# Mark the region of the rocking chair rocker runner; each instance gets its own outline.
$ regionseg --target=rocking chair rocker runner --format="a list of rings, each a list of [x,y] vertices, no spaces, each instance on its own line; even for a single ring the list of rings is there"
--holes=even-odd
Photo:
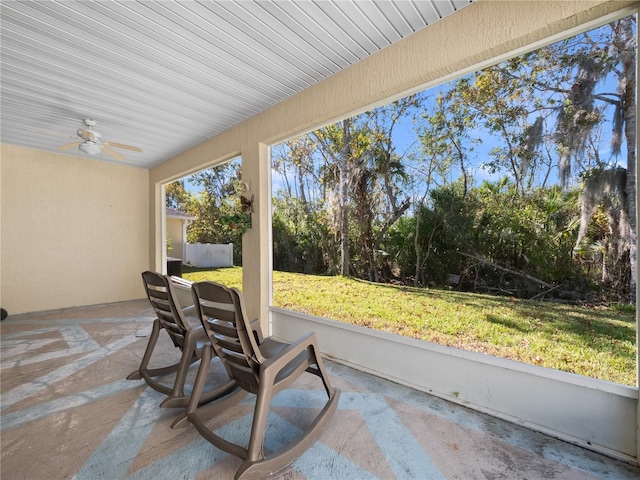
[[[211,343],[203,348],[202,359],[195,382],[192,397],[187,409],[187,418],[204,438],[217,447],[244,460],[236,473],[235,479],[254,479],[270,475],[284,468],[301,455],[314,441],[335,412],[340,394],[340,390],[332,389],[322,361],[314,333],[310,333],[291,344],[268,338],[264,339],[259,330],[253,330],[245,315],[241,294],[236,288],[231,289],[213,282],[193,283],[192,290],[196,310]],[[273,396],[287,388],[305,371],[320,377],[328,397],[327,402],[302,436],[293,443],[271,453],[264,453],[265,432],[270,403]],[[207,427],[206,422],[213,416],[238,403],[247,393],[257,394],[249,443],[247,447],[235,444],[217,435]],[[214,354],[218,355],[230,375],[237,383],[236,391],[209,404],[198,406],[209,366],[208,360]]]
[[[202,346],[209,343],[207,336],[201,325],[194,327],[190,325],[182,310],[175,300],[175,294],[173,284],[169,276],[164,276],[156,272],[146,271],[142,273],[143,283],[149,300],[157,316],[153,323],[152,332],[139,368],[126,377],[130,380],[143,379],[153,389],[167,395],[160,405],[162,407],[186,407],[189,403],[190,395],[185,395],[184,386],[189,366],[198,360],[201,356]],[[166,331],[175,346],[181,350],[181,357],[179,363],[161,368],[148,369],[148,365],[162,329]],[[230,381],[216,389],[201,396],[200,401],[205,403],[230,392],[236,383]],[[153,378],[163,376],[173,372],[177,372],[172,387],[166,386]],[[210,357],[207,362],[212,362]]]

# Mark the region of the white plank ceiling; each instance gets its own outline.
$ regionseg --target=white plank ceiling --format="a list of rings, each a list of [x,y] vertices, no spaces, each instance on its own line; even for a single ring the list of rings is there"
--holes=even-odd
[[[152,167],[299,92],[469,4],[471,0],[368,0],[144,1],[25,1],[3,0],[0,4],[1,59],[0,70],[0,136],[3,143],[84,156],[76,147],[61,151],[57,147],[80,140],[75,133],[86,117],[94,120],[103,140],[140,147],[144,153],[114,147],[128,165],[144,168]],[[104,151],[90,158],[116,162]]]

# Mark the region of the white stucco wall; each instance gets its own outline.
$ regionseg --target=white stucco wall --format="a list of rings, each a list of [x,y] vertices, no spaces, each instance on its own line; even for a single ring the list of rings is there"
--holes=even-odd
[[[12,314],[135,299],[144,297],[140,273],[148,267],[149,222],[148,171],[89,159],[51,153],[3,144],[1,150],[2,162],[0,166],[1,190],[1,261],[0,286],[2,307]]]

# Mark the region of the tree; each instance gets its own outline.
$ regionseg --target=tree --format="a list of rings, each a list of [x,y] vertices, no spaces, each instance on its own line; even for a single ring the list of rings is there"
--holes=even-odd
[[[282,193],[286,198],[297,198],[305,205],[321,198],[323,196],[316,190],[320,183],[315,171],[314,156],[317,147],[310,135],[302,135],[288,140],[272,151],[272,168],[282,180],[284,189]],[[294,176],[290,180],[290,174]]]
[[[539,148],[543,142],[544,117],[540,115],[539,106],[540,99],[536,97],[535,92],[522,81],[523,75],[522,71],[531,69],[525,57],[518,57],[501,64],[475,73],[472,77],[461,78],[448,93],[449,101],[454,109],[449,108],[449,118],[455,118],[453,125],[457,127],[454,134],[455,138],[463,139],[465,131],[474,124],[480,124],[486,129],[491,137],[497,137],[500,141],[490,152],[490,158],[485,164],[491,173],[507,171],[513,180],[518,192],[524,194],[532,188],[539,169],[543,163]]]
[[[626,172],[624,168],[609,168],[611,169],[591,170],[584,175],[584,187],[580,197],[581,215],[580,228],[576,244],[578,252],[584,253],[589,251],[589,247],[597,243],[599,247],[598,253],[602,253],[601,270],[601,282],[605,284],[620,283],[613,278],[618,277],[621,271],[626,271],[625,267],[629,260],[626,255],[630,250],[629,220],[625,198]],[[589,235],[588,231],[594,216],[598,211],[603,217],[599,224],[607,223],[605,231],[595,235]],[[591,237],[590,241],[586,241],[587,237]],[[586,243],[591,245],[582,245]]]
[[[244,228],[237,219],[240,208],[241,182],[241,166],[239,161],[232,161],[199,172],[189,177],[188,181],[200,188],[199,194],[191,196],[191,200],[186,211],[197,219],[189,225],[187,235],[189,243],[234,243],[234,263],[241,263],[242,239]]]
[[[389,228],[410,206],[410,198],[398,199],[404,172],[402,158],[396,154],[393,142],[393,132],[401,119],[409,114],[417,105],[416,97],[410,96],[366,113],[318,130],[312,133],[319,152],[325,160],[324,180],[330,192],[328,205],[332,212],[336,232],[340,238],[341,274],[346,275],[361,269],[367,272],[362,275],[372,281],[378,281],[380,264],[378,259],[381,245]],[[354,249],[355,257],[351,253],[351,237],[359,248]]]
[[[272,167],[277,188],[274,193],[272,205],[273,264],[275,269],[289,271],[312,273],[335,273],[337,264],[332,229],[327,216],[325,192],[325,183],[320,175],[323,170],[318,149],[311,135],[304,135],[287,140],[272,150]]]
[[[423,210],[422,214],[424,223],[430,226],[428,230],[437,230],[437,234],[430,236],[430,259],[426,273],[427,277],[439,285],[446,284],[448,274],[459,274],[463,272],[466,260],[460,253],[474,252],[478,243],[476,239],[478,231],[476,226],[478,206],[476,196],[475,189],[465,191],[463,176],[456,181],[447,183],[429,191],[430,208]]]
[[[401,120],[415,110],[418,105],[417,96],[408,96],[390,104],[365,113],[361,118],[363,125],[362,131],[370,138],[369,142],[361,142],[368,147],[366,153],[361,156],[354,173],[352,189],[359,226],[361,250],[366,258],[367,278],[378,283],[380,266],[379,255],[383,241],[389,229],[407,210],[411,204],[410,195],[400,201],[399,196],[403,190],[406,178],[404,159],[396,153],[393,132]]]
[[[622,170],[614,163],[602,168],[591,169],[583,185],[581,233],[585,231],[585,224],[590,221],[595,198],[607,201],[610,223],[613,245],[612,256],[620,258],[622,251],[628,251],[630,271],[629,294],[631,301],[635,302],[637,278],[636,174],[636,49],[637,43],[636,16],[630,16],[611,23],[597,35],[586,33],[578,37],[579,42],[571,46],[570,53],[560,56],[560,65],[573,72],[573,83],[569,91],[565,93],[565,104],[558,116],[558,136],[561,154],[561,170],[564,176],[570,168],[569,156],[576,157],[584,151],[587,138],[594,130],[604,115],[606,107],[611,107],[613,128],[611,142],[613,155],[620,155],[623,143],[626,147],[626,169]],[[596,88],[612,72],[617,79],[616,92],[603,91],[597,92]],[[550,54],[557,54],[567,42],[549,48]],[[624,188],[619,188],[621,175],[624,181]],[[615,208],[616,203],[623,208]]]
[[[296,198],[281,198],[275,197],[273,201],[272,226],[273,250],[273,268],[277,270],[313,274],[335,274],[337,262],[334,253],[335,247],[326,217],[326,212],[317,202],[304,204]]]
[[[515,58],[460,80],[455,85],[456,95],[478,115],[490,132],[500,136],[504,143],[492,151],[493,160],[488,163],[493,172],[508,171],[520,192],[527,192],[539,182],[547,182],[549,167],[557,167],[561,184],[567,189],[577,184],[580,177],[589,181],[582,181],[582,230],[584,234],[596,205],[589,204],[596,199],[608,202],[609,220],[618,224],[611,227],[611,234],[621,236],[611,242],[625,249],[631,271],[628,291],[633,302],[637,283],[636,260],[636,122],[636,16],[630,16],[596,29]],[[626,148],[623,188],[613,188],[612,179],[620,176],[617,158],[622,152],[622,145]],[[611,158],[603,157],[602,128],[607,121],[611,126]],[[611,205],[620,205],[624,210],[611,215]],[[607,190],[605,196],[587,189]],[[547,168],[547,174],[538,174],[540,167]],[[609,201],[612,195],[618,195],[616,201]],[[612,254],[620,256],[618,247]]]
[[[579,270],[593,274],[589,252],[602,261],[602,281],[630,274],[630,294],[635,290],[636,227],[635,222],[635,86],[635,17],[629,17],[553,45],[511,59],[439,87],[434,102],[428,103],[430,93],[417,94],[286,142],[274,159],[274,170],[282,181],[274,206],[274,225],[287,248],[273,247],[285,257],[295,254],[308,259],[311,266],[378,281],[381,273],[412,277],[416,285],[443,281],[444,275],[466,269],[472,256],[493,262],[502,277],[520,274],[522,279],[539,275],[542,283],[563,282],[562,272],[567,272],[567,283],[587,283]],[[399,152],[396,134],[412,116],[417,124],[415,150]],[[476,187],[474,180],[488,173],[492,179],[507,175],[498,185]],[[402,264],[406,271],[400,273],[392,261]],[[575,242],[593,245],[596,249],[583,248]],[[611,157],[604,143],[611,140]],[[316,228],[308,222],[312,219],[323,227]],[[288,258],[288,265],[302,266]],[[322,252],[322,263],[314,252]]]
[[[191,202],[191,197],[188,191],[185,189],[184,180],[178,180],[165,185],[165,195],[166,207],[181,211],[187,211],[189,203]]]
[[[469,140],[468,130],[474,127],[474,117],[468,115],[468,111],[457,101],[450,90],[449,95],[438,94],[432,111],[422,113],[423,121],[416,131],[421,145],[421,150],[416,170],[419,174],[416,183],[422,186],[422,190],[414,201],[415,226],[413,247],[415,252],[414,286],[425,283],[425,266],[429,259],[434,243],[435,236],[442,225],[437,221],[435,216],[425,225],[430,230],[424,233],[423,222],[429,215],[425,203],[437,181],[445,182],[455,163],[460,167],[464,197],[467,194],[471,180],[465,167],[467,159],[467,149],[464,140]]]
[[[339,237],[340,247],[340,275],[349,276],[350,268],[349,233],[350,229],[349,214],[349,187],[353,170],[354,157],[358,154],[353,148],[351,127],[352,119],[348,118],[342,121],[315,131],[311,134],[318,147],[326,165],[324,169],[324,180],[331,190],[331,199],[327,202],[333,220],[334,230]]]

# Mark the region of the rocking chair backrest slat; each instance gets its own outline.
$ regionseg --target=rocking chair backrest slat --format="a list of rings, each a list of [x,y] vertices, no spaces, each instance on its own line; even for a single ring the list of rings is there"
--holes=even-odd
[[[247,391],[256,393],[258,386],[258,370],[251,343],[248,339],[246,327],[240,311],[239,296],[236,291],[225,286],[211,282],[200,282],[193,285],[194,304],[202,321],[203,326],[217,354],[224,364],[230,376]]]
[[[186,321],[181,310],[175,303],[170,280],[156,272],[146,271],[142,273],[144,287],[150,302],[158,319],[171,338],[175,346],[184,346],[184,339],[187,332]]]
[[[217,302],[210,302],[205,300],[201,302],[201,309],[203,314],[209,317],[219,320],[227,322],[235,322],[235,313],[233,309],[233,304],[229,304]]]
[[[209,320],[216,322],[216,330],[217,334],[226,337],[230,337],[237,340],[237,334],[234,321],[225,321],[218,319],[215,320]],[[204,314],[212,318],[208,313]]]
[[[229,339],[228,337],[223,337],[219,335],[216,335],[216,340],[220,345],[221,349],[229,350],[230,352],[234,352],[244,356],[244,352],[240,343],[236,340]]]

